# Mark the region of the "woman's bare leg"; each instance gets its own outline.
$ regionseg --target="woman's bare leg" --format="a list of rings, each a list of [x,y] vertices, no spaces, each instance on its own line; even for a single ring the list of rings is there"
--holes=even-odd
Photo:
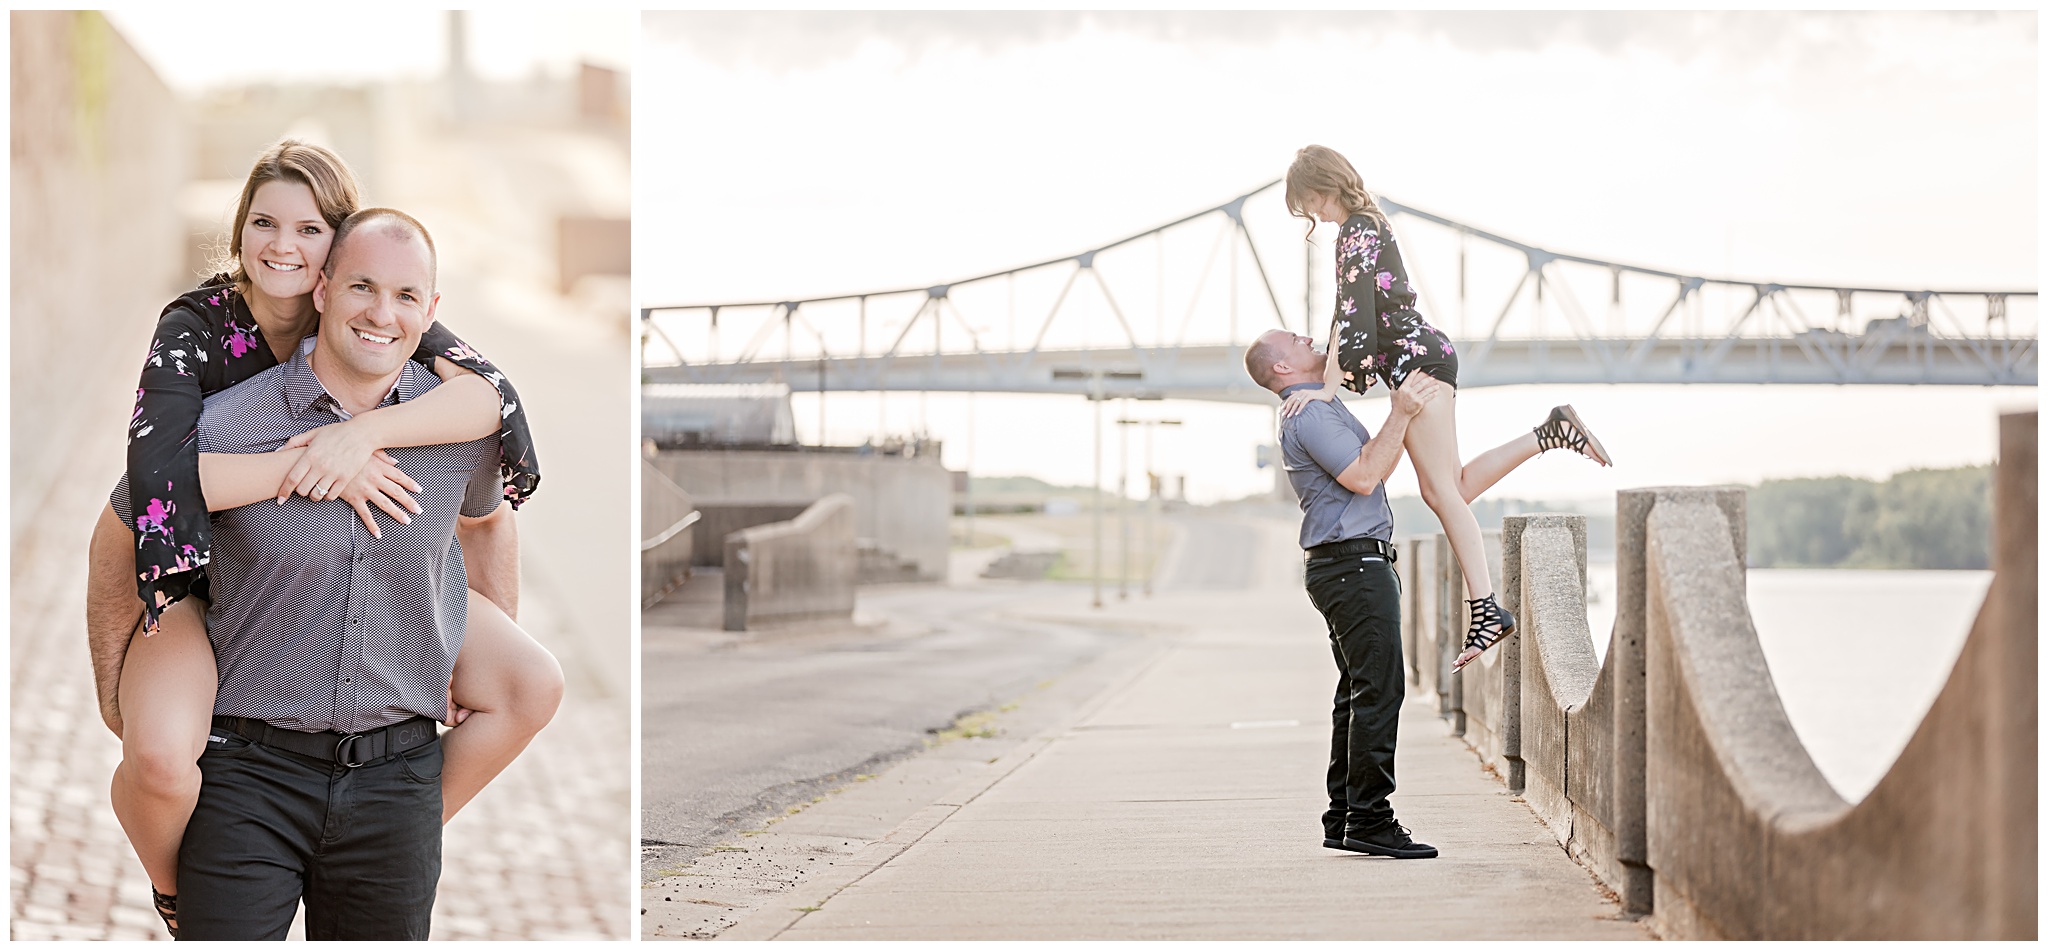
[[[118,702],[120,673],[130,638],[135,635],[142,617],[142,602],[138,599],[135,569],[135,537],[109,505],[102,508],[90,540],[87,585],[86,625],[100,712],[106,725],[118,736],[122,733]]]
[[[1489,597],[1493,592],[1482,536],[1461,489],[1463,467],[1458,466],[1455,419],[1455,390],[1448,399],[1431,400],[1411,422],[1403,443],[1415,468],[1424,501],[1438,517],[1464,575],[1468,596],[1473,599]],[[1480,652],[1469,647],[1460,657],[1460,665]]]
[[[1460,497],[1468,503],[1474,500],[1519,466],[1536,456],[1541,451],[1534,432],[1525,432],[1519,436],[1474,458],[1465,464],[1458,475],[1458,488]]]
[[[491,601],[471,589],[466,637],[456,662],[452,692],[456,704],[472,712],[460,725],[443,734],[443,822],[447,822],[526,747],[554,715],[563,694],[563,676],[558,662]]]
[[[114,811],[154,887],[165,895],[176,895],[177,850],[200,791],[201,774],[197,764],[209,732],[217,682],[215,659],[205,628],[199,598],[186,598],[163,612],[157,634],[132,638],[120,676],[119,705],[125,713],[122,734],[123,758],[114,775],[111,790]]]

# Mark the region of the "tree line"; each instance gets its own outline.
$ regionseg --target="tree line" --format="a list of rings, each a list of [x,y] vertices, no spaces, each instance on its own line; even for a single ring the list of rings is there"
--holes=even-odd
[[[1748,493],[1748,556],[1752,568],[1989,569],[1991,546],[1991,466],[1904,470],[1881,482],[1849,477],[1766,480]]]

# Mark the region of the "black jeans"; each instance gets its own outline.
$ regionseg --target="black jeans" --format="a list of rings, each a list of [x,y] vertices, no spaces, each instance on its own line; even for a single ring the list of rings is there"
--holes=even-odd
[[[1392,565],[1376,556],[1349,555],[1309,561],[1304,574],[1310,599],[1325,618],[1339,677],[1333,705],[1331,757],[1327,777],[1329,807],[1323,818],[1326,838],[1364,834],[1394,821],[1388,797],[1395,789],[1395,753],[1399,712],[1405,693],[1400,624],[1400,583]]]
[[[439,741],[353,769],[257,744],[216,727],[199,761],[204,782],[178,857],[180,938],[224,940],[285,939],[302,895],[306,908],[306,936],[315,940],[426,940],[441,864],[441,747]]]

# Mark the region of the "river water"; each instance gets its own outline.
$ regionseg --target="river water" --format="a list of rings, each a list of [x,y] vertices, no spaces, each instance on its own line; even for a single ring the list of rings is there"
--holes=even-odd
[[[1990,571],[1842,570],[1751,569],[1748,574],[1749,608],[1771,673],[1790,720],[1822,774],[1846,800],[1863,798],[1895,761],[1945,683],[1992,580]],[[1588,613],[1596,652],[1604,659],[1615,610],[1615,567],[1611,562],[1588,565]]]

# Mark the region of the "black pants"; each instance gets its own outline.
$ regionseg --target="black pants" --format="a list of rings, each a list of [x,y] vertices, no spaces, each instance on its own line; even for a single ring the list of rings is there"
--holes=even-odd
[[[206,940],[284,939],[303,895],[308,939],[426,940],[441,864],[441,749],[439,741],[353,769],[257,744],[216,726],[200,760],[204,785],[179,851],[179,937]]]
[[[1394,820],[1388,798],[1395,788],[1395,753],[1399,711],[1405,695],[1400,630],[1400,582],[1391,564],[1375,556],[1348,555],[1309,561],[1305,573],[1309,596],[1326,621],[1339,677],[1333,705],[1331,755],[1327,778],[1329,807],[1323,818],[1326,838],[1370,832]]]

